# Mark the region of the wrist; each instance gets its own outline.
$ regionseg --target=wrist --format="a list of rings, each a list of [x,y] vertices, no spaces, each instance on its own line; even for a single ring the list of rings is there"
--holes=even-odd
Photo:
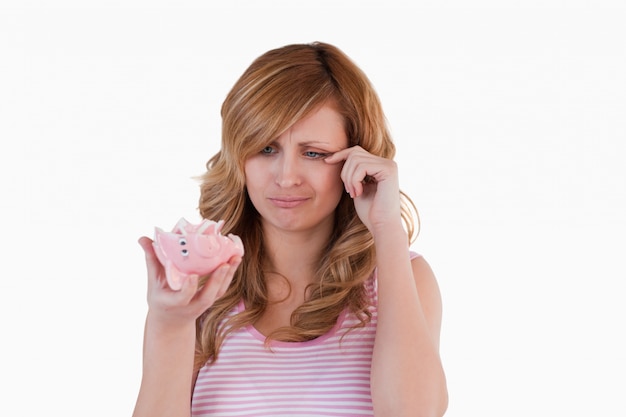
[[[185,318],[175,315],[168,314],[168,311],[158,311],[149,309],[146,319],[146,325],[147,329],[157,334],[172,335],[181,335],[193,331],[195,334],[195,319]]]
[[[375,243],[383,242],[386,244],[396,241],[404,244],[408,244],[408,234],[400,220],[395,222],[385,223],[374,225],[371,232],[374,239]]]

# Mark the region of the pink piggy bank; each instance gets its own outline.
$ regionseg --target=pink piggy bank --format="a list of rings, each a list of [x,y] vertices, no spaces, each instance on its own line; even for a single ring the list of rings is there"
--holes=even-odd
[[[238,236],[231,234],[224,236],[220,233],[224,221],[203,220],[200,224],[196,225],[190,223],[182,217],[172,231],[168,233],[159,228],[155,228],[155,237],[153,245],[157,257],[164,267],[168,284],[172,290],[181,290],[183,278],[194,274],[200,276],[208,274],[214,270],[221,264],[226,262],[233,256],[243,256],[244,252],[242,241]]]

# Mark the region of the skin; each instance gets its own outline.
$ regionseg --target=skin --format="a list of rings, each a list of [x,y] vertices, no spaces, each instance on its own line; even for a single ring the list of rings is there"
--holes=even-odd
[[[407,235],[401,224],[397,165],[393,161],[375,156],[357,146],[348,148],[342,118],[329,102],[287,130],[271,144],[245,162],[246,185],[251,199],[261,216],[269,264],[277,274],[267,276],[270,298],[274,300],[254,326],[264,335],[288,323],[291,313],[306,297],[305,288],[314,278],[314,265],[302,260],[317,259],[331,233],[334,211],[343,192],[348,192],[353,199],[358,216],[373,235],[377,254],[379,304],[377,334],[372,358],[371,389],[375,416],[443,416],[447,406],[447,392],[445,378],[438,352],[441,321],[441,298],[433,272],[423,257],[410,261]],[[148,297],[149,309],[146,325],[144,353],[144,373],[134,416],[190,416],[189,403],[194,377],[192,371],[196,318],[226,290],[241,259],[233,259],[216,270],[205,286],[197,290],[197,279],[186,280],[180,293],[167,289],[162,268],[154,255],[150,239],[143,237],[140,243],[145,252],[148,271]],[[366,175],[372,180],[364,184]]]
[[[271,300],[282,300],[270,305],[263,316],[254,325],[262,334],[268,334],[277,327],[288,325],[291,312],[305,300],[305,287],[314,281],[314,265],[302,261],[316,259],[332,230],[334,212],[345,189],[340,176],[341,164],[325,164],[324,159],[333,153],[346,148],[348,141],[343,128],[343,120],[332,106],[325,106],[292,126],[258,154],[248,159],[245,164],[246,185],[250,198],[261,217],[265,244],[268,252],[270,269],[276,273],[267,277]]]

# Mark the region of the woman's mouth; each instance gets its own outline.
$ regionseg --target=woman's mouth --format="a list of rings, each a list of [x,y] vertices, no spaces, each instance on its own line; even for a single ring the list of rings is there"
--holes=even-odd
[[[283,208],[293,208],[301,205],[309,199],[305,197],[271,197],[269,199],[271,203],[278,207]]]

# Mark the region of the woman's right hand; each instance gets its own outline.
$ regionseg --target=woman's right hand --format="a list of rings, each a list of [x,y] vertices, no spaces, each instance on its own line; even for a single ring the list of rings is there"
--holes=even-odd
[[[226,292],[235,272],[241,261],[241,257],[233,257],[228,262],[221,265],[211,273],[204,285],[198,288],[198,276],[193,275],[183,279],[182,288],[178,291],[172,290],[167,283],[164,269],[154,251],[152,239],[144,236],[139,239],[139,243],[145,254],[148,278],[147,297],[150,316],[164,325],[169,324],[176,325],[195,320],[220,297]]]

